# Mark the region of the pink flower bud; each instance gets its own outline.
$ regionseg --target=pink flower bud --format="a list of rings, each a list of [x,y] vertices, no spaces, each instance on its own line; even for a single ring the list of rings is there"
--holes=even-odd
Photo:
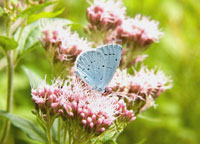
[[[89,126],[91,127],[89,128],[93,128],[94,127],[94,123],[90,122]]]
[[[88,123],[92,122],[92,118],[90,117],[88,117],[87,120]]]
[[[87,123],[87,121],[83,119],[82,122],[82,124],[86,125]]]
[[[99,130],[101,133],[105,131],[105,128],[103,127]]]

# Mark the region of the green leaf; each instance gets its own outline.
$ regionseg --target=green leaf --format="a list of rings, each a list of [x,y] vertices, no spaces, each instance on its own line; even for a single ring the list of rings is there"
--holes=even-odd
[[[31,51],[32,49],[42,47],[39,39],[42,35],[42,32],[43,28],[56,25],[58,24],[63,26],[68,24],[72,23],[72,22],[66,19],[58,18],[42,18],[28,25],[21,30],[21,28],[19,28],[14,36],[15,40],[18,40],[19,38],[19,44],[17,48],[17,51],[20,56],[20,57],[25,55],[26,53]]]
[[[11,38],[4,36],[0,36],[0,46],[6,51],[11,50],[17,48],[18,44],[13,38]]]
[[[2,7],[0,7],[0,17],[4,15],[4,11]]]
[[[18,128],[25,132],[28,136],[30,138],[37,141],[43,142],[47,142],[47,139],[45,133],[32,122],[32,121],[24,119],[15,115],[8,113],[5,112],[0,110],[0,116],[4,117],[10,120],[13,125]]]
[[[33,7],[28,8],[20,13],[18,16],[19,17],[26,18],[35,13],[50,5],[56,3],[53,1],[47,1],[41,4],[32,6]]]
[[[116,144],[118,143],[113,140],[109,140],[102,143],[103,144]]]
[[[146,141],[145,137],[144,139],[143,139],[136,144],[144,144]]]
[[[39,85],[40,84],[44,81],[36,74],[36,73],[25,67],[23,67],[23,69],[27,76],[30,82],[31,87],[33,88],[37,88]]]
[[[72,27],[71,28],[72,30],[83,29],[84,26],[78,23],[72,23],[67,25]]]
[[[42,12],[38,14],[34,14],[29,17],[28,22],[29,23],[31,23],[41,18],[50,18],[55,17],[61,14],[62,12],[63,14],[64,9],[64,8],[56,12]]]

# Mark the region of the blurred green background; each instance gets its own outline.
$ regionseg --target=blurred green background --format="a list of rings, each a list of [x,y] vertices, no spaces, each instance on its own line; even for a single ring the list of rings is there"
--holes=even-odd
[[[149,16],[153,19],[160,21],[160,26],[165,34],[164,36],[158,44],[153,44],[145,53],[150,56],[144,62],[151,68],[157,66],[167,74],[165,75],[170,75],[173,81],[173,88],[164,93],[157,99],[156,104],[158,104],[157,109],[150,108],[139,116],[136,121],[132,122],[124,131],[120,136],[118,140],[119,144],[196,144],[200,143],[200,70],[200,0],[123,0],[127,8],[127,15],[133,17],[139,13],[146,16]],[[43,77],[47,73],[49,73],[50,66],[44,56],[44,51],[41,49],[35,49],[21,61],[15,73],[14,85],[15,85],[13,113],[29,119],[35,119],[30,110],[35,107],[31,99],[29,82],[21,67],[24,65],[32,69]],[[88,5],[85,0],[61,0],[55,8],[55,10],[65,7],[65,11],[60,17],[67,18],[75,22],[85,25],[87,24],[86,17],[86,9]],[[0,109],[4,109],[6,100],[6,69],[0,69]],[[11,144],[15,138],[15,143],[20,144],[33,143],[31,142],[24,141],[24,133],[20,132],[17,128],[12,127],[12,132],[10,138]],[[83,31],[79,29],[80,34],[83,35]]]

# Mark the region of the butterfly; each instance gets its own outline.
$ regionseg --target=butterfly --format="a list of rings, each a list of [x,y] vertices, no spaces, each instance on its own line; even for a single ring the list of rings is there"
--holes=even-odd
[[[119,65],[121,59],[122,49],[120,45],[113,44],[111,45],[105,45],[100,47],[93,50],[86,51],[81,53],[77,58],[75,64],[75,72],[77,76],[81,78],[84,82],[91,86],[92,86],[93,89],[99,91],[106,91],[106,86],[108,85],[112,78],[116,70]]]

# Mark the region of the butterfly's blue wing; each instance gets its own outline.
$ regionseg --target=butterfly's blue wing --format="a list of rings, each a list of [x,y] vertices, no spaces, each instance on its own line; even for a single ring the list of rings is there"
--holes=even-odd
[[[99,48],[96,50],[102,52],[105,58],[105,63],[106,67],[105,74],[103,77],[103,82],[100,87],[101,87],[105,89],[105,88],[111,80],[116,70],[119,65],[121,59],[122,49],[120,45],[112,44],[114,45],[106,45]]]
[[[105,70],[106,68],[105,63],[105,59],[103,54],[99,51],[94,50],[90,50],[82,53],[77,57],[75,64],[75,73],[85,82],[91,86],[95,89],[97,90],[101,90],[105,89],[100,85],[102,84],[104,80]]]

